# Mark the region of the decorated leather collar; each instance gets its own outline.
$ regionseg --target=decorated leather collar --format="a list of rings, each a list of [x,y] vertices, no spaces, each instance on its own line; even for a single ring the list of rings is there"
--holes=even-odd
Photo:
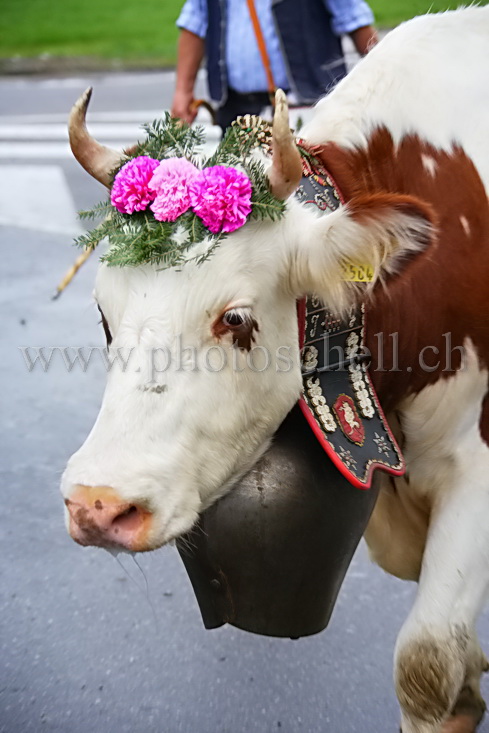
[[[405,471],[404,459],[386,420],[369,375],[364,348],[366,328],[366,313],[363,305],[357,309],[352,308],[346,317],[341,317],[327,309],[317,296],[311,296],[298,303],[299,334],[302,353],[303,395],[298,403],[315,435],[334,464],[353,486],[363,489],[370,489],[375,468],[400,477]],[[312,166],[309,160],[303,167],[303,178],[296,194],[301,203],[315,207],[325,213],[336,210],[344,201],[340,191],[331,175],[316,160]],[[368,281],[370,277],[369,267],[351,264],[344,278]]]

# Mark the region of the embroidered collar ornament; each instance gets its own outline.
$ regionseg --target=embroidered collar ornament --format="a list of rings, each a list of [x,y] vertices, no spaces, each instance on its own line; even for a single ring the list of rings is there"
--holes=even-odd
[[[164,268],[177,266],[190,259],[196,259],[199,263],[208,258],[228,233],[240,228],[249,220],[279,220],[285,213],[285,203],[271,193],[264,165],[253,152],[260,147],[267,154],[271,147],[271,127],[258,118],[240,118],[229,128],[214,154],[201,163],[201,147],[204,141],[203,128],[192,128],[172,118],[167,112],[162,119],[144,126],[146,137],[127,155],[122,158],[118,167],[113,171],[110,198],[88,211],[80,212],[80,219],[106,217],[94,230],[79,237],[75,243],[92,251],[104,237],[108,237],[109,249],[100,259],[109,265],[132,266],[148,263]],[[205,252],[192,257],[191,246],[205,240],[210,243]]]

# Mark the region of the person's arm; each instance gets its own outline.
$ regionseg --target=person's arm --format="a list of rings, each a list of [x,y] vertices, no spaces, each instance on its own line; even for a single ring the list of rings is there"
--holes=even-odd
[[[373,25],[374,21],[374,17],[371,9],[365,0],[324,0],[326,6],[332,14],[332,27],[334,32],[339,36],[346,34],[350,36],[359,54],[363,56],[378,42],[378,35],[376,30]]]
[[[177,57],[176,84],[171,110],[171,116],[180,118],[188,123],[192,123],[198,111],[191,106],[194,99],[194,89],[196,77],[204,55],[205,47],[204,39],[189,30],[182,27],[178,43]]]
[[[349,33],[350,37],[352,40],[358,53],[362,56],[366,55],[379,41],[378,34],[375,28],[371,25],[365,25]]]
[[[177,54],[176,85],[171,110],[172,117],[177,117],[189,123],[193,121],[197,112],[191,107],[194,100],[194,88],[197,75],[204,55],[208,20],[206,0],[186,0],[176,22],[181,31],[178,43]]]

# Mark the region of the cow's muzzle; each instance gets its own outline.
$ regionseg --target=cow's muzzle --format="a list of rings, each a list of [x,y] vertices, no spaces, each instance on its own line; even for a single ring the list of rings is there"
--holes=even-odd
[[[148,536],[151,530],[153,519],[151,512],[136,503],[127,502],[120,497],[113,488],[102,486],[91,486],[77,485],[70,499],[65,499],[65,504],[69,513],[69,532],[72,538],[78,543],[85,546],[97,546],[113,549],[136,551],[143,551],[148,548]]]

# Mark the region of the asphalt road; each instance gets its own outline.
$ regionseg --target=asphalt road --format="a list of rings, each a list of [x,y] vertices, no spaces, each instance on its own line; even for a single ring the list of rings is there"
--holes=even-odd
[[[297,641],[262,638],[229,628],[205,632],[190,585],[176,550],[170,547],[138,558],[145,577],[128,556],[120,564],[105,551],[77,547],[65,533],[58,481],[68,456],[82,443],[96,416],[104,384],[104,371],[98,363],[84,373],[76,366],[69,372],[59,359],[44,372],[38,364],[30,372],[19,347],[104,344],[91,294],[97,259],[90,261],[60,300],[52,302],[49,295],[76,253],[69,243],[78,226],[74,211],[99,199],[102,190],[69,158],[63,125],[71,103],[90,82],[95,86],[92,121],[103,138],[114,144],[129,142],[137,125],[168,106],[173,80],[170,74],[93,76],[89,79],[0,79],[0,297],[1,319],[0,401],[2,406],[0,548],[0,731],[7,733],[350,733],[395,733],[398,729],[398,711],[392,683],[392,653],[396,635],[411,605],[416,587],[389,577],[370,564],[361,545],[344,584],[329,628],[319,636]],[[480,625],[482,645],[489,649],[489,620],[486,614]],[[487,721],[480,730],[489,733]]]

